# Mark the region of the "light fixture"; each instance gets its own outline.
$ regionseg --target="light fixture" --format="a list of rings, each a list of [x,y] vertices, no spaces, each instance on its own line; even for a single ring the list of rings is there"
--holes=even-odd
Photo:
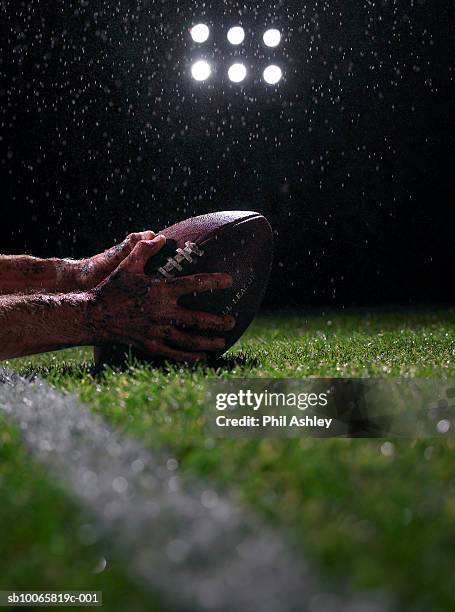
[[[200,23],[193,26],[190,31],[191,36],[194,42],[199,43],[204,43],[209,38],[210,31],[207,25],[202,23]]]
[[[245,33],[244,29],[240,26],[237,26],[230,28],[227,33],[227,38],[229,42],[233,45],[238,45],[242,43],[245,37]]]
[[[211,68],[209,64],[204,60],[199,60],[194,63],[191,67],[191,73],[193,78],[197,81],[205,81],[210,77],[211,73]]]
[[[228,71],[228,76],[231,81],[235,83],[240,83],[245,79],[247,72],[246,67],[240,63],[236,63],[231,65]]]
[[[265,31],[263,37],[264,44],[269,47],[274,47],[278,46],[281,40],[281,34],[279,30],[274,28],[272,28]]]
[[[281,80],[282,76],[282,71],[280,67],[276,65],[268,65],[263,72],[263,77],[266,82],[267,83],[272,85],[276,84]]]

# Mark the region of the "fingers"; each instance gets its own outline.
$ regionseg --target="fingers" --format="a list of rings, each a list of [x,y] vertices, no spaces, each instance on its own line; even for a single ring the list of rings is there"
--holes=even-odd
[[[225,338],[217,337],[197,336],[177,329],[171,326],[163,326],[160,331],[160,336],[168,343],[178,348],[194,351],[218,351],[223,349],[225,345]]]
[[[207,356],[202,352],[194,352],[177,350],[170,347],[163,341],[152,341],[148,343],[146,342],[142,348],[149,352],[151,355],[163,357],[174,361],[191,363],[203,361],[207,359]]]
[[[229,315],[217,315],[201,311],[180,308],[176,313],[174,318],[175,322],[189,326],[200,331],[231,331],[235,326],[235,319]]]
[[[151,231],[145,231],[139,232],[129,234],[126,238],[121,244],[122,250],[127,254],[133,250],[137,243],[143,240],[153,240],[156,236],[155,232]]]
[[[152,240],[156,236],[155,232],[151,231],[144,231],[142,232],[132,233],[127,236],[126,240],[130,242],[130,243],[134,245],[141,240]]]
[[[134,233],[129,234],[123,242],[112,247],[104,252],[104,258],[107,260],[111,260],[114,262],[119,262],[132,252],[137,243],[142,240],[151,240],[155,237],[155,233],[152,231],[146,231],[142,232]]]
[[[154,239],[156,235],[153,231],[146,231],[142,232],[134,233],[128,235],[123,244],[125,245],[122,253],[125,258],[130,252],[131,253],[136,245],[141,241],[150,241]]]
[[[140,240],[131,252],[122,262],[119,267],[133,273],[142,274],[144,273],[144,268],[149,258],[155,255],[164,245],[166,241],[165,236],[160,234],[151,240]]]
[[[180,277],[165,281],[175,295],[178,296],[191,293],[200,293],[213,290],[227,289],[232,286],[233,279],[229,274],[219,273],[202,273],[189,276]]]

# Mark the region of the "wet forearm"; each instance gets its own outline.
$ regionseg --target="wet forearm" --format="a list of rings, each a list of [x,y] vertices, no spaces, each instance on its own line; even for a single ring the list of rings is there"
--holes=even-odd
[[[88,345],[96,342],[97,338],[89,312],[91,301],[89,293],[67,293],[69,294],[42,295],[0,296],[0,360],[81,345]]]
[[[0,295],[23,293],[47,292],[49,293],[58,292],[77,291],[83,288],[81,282],[81,262],[75,260],[54,258],[42,259],[26,255],[11,256],[7,255],[0,255]]]

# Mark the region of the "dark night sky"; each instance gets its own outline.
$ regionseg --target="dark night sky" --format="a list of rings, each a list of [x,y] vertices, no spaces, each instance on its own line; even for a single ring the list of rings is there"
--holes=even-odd
[[[269,217],[276,232],[276,259],[268,303],[344,303],[374,301],[454,299],[454,289],[438,278],[451,257],[451,230],[449,210],[455,200],[452,179],[454,163],[454,9],[452,3],[405,0],[249,3],[221,2],[131,2],[71,1],[58,4],[36,0],[28,2],[0,2],[1,55],[0,60],[0,161],[3,218],[1,228],[0,251],[69,256],[87,255],[136,229],[157,229],[178,219],[214,210],[242,208],[258,209]],[[224,76],[233,56],[241,56],[249,70],[243,86],[232,84]],[[211,62],[215,72],[209,82],[197,83],[190,76],[191,61],[203,57]],[[277,87],[264,85],[260,73],[270,60],[284,69],[284,79]],[[268,53],[261,40],[263,30],[272,24],[282,31],[284,40],[278,48]],[[205,45],[194,45],[187,28],[201,20],[213,29]],[[246,31],[245,44],[234,50],[225,39],[230,25],[242,25]],[[6,223],[8,208],[15,212]]]

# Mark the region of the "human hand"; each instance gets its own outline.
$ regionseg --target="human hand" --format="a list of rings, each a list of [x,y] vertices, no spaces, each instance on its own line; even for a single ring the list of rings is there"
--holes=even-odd
[[[142,240],[152,240],[155,236],[154,231],[145,231],[129,234],[122,242],[108,249],[102,253],[75,262],[77,270],[78,286],[82,289],[91,289],[95,287],[112,273],[118,266],[132,251],[138,242]]]
[[[221,316],[192,310],[180,306],[177,300],[184,295],[224,289],[231,286],[232,278],[225,274],[199,274],[167,280],[157,280],[145,275],[144,268],[148,260],[160,250],[167,240],[160,234],[151,240],[140,240],[112,274],[90,292],[90,318],[94,330],[95,344],[120,343],[130,345],[152,356],[158,356],[174,360],[192,362],[206,359],[206,352],[222,350],[226,342],[223,337],[200,335],[207,332],[212,334],[231,330],[235,325],[235,319],[228,315]]]

